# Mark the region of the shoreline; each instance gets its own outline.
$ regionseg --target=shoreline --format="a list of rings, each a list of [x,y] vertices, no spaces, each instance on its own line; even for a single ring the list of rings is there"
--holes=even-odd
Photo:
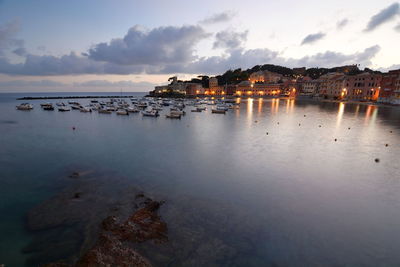
[[[299,101],[306,101],[324,103],[344,103],[362,105],[370,105],[384,107],[400,107],[400,105],[367,101],[353,101],[326,99],[301,98],[278,97],[260,96],[251,97],[251,96],[247,97],[231,96],[225,96],[225,98],[233,98],[247,99],[251,98],[260,99],[260,98],[265,99],[291,99]],[[47,96],[29,97],[25,97],[17,98],[16,100],[47,100],[70,99],[96,99],[117,98],[138,98],[134,95],[127,95],[119,96],[115,95],[107,96],[106,95],[100,96],[78,96]],[[188,99],[192,99],[192,97],[186,96],[182,98]],[[223,96],[212,96],[215,98],[224,98]],[[155,96],[145,95],[145,97],[153,97]],[[201,98],[208,97],[206,96],[201,96]],[[161,96],[161,98],[167,98],[162,96]]]

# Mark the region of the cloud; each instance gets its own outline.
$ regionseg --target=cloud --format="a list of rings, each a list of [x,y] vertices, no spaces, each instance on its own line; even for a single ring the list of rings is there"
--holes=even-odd
[[[398,32],[400,32],[400,23],[398,24],[393,28]]]
[[[310,56],[306,56],[302,58],[298,59],[291,59],[287,60],[287,65],[293,67],[297,66],[316,67],[322,67],[320,66],[328,67],[332,67],[342,65],[355,64],[359,64],[363,66],[371,66],[371,61],[377,54],[381,49],[379,45],[376,45],[371,47],[367,48],[363,51],[352,54],[345,54],[337,52],[329,51],[322,53],[318,53],[314,55]]]
[[[149,31],[145,31],[138,26],[133,26],[124,37],[111,40],[109,43],[99,43],[92,47],[87,53],[88,58],[97,61],[107,62],[122,65],[147,65],[170,64],[184,63],[195,59],[194,52],[194,46],[201,40],[210,36],[199,26],[188,26],[176,27],[172,26],[155,28]]]
[[[229,69],[241,68],[244,69],[253,67],[255,65],[265,64],[267,63],[280,65],[290,67],[297,67],[301,66],[310,67],[331,67],[352,64],[359,64],[363,66],[370,66],[372,60],[380,50],[380,46],[377,45],[367,48],[363,51],[352,54],[346,54],[330,51],[300,58],[287,58],[280,56],[280,53],[266,48],[262,49],[256,49],[246,50],[242,48],[233,50],[226,56],[217,56],[201,58],[194,62],[184,65],[169,66],[161,71],[163,72],[168,73],[191,73],[214,74],[222,73]]]
[[[24,47],[20,47],[18,48],[14,50],[13,49],[13,53],[19,56],[25,56],[27,53],[26,49]]]
[[[90,80],[92,81],[88,81],[79,83],[76,83],[72,84],[76,87],[114,87],[118,88],[123,87],[151,87],[155,85],[153,83],[145,82],[122,81],[113,82],[105,80]]]
[[[320,40],[326,36],[326,34],[321,32],[313,34],[311,34],[307,35],[303,40],[301,44],[301,45],[310,44],[314,43]]]
[[[225,11],[225,12],[214,14],[208,17],[201,21],[200,20],[200,24],[212,24],[221,23],[229,21],[233,18],[234,14],[233,12],[229,11]]]
[[[151,90],[156,84],[145,82],[121,81],[112,82],[104,80],[92,80],[83,82],[75,83],[64,83],[51,80],[41,80],[37,81],[27,80],[13,80],[9,81],[0,81],[0,92],[34,91],[46,92],[63,91],[119,91],[122,89],[125,91],[138,91],[142,92]]]
[[[213,47],[214,49],[219,48],[234,49],[242,46],[243,44],[247,39],[248,31],[241,32],[234,32],[226,30],[224,31],[218,32],[215,37],[216,39],[214,42]]]
[[[23,48],[24,44],[23,40],[17,39],[16,40],[15,36],[19,30],[20,26],[19,21],[15,20],[2,25],[0,25],[0,56],[2,56],[5,50],[12,48]]]
[[[393,3],[393,4],[382,10],[373,16],[371,18],[368,23],[366,28],[364,31],[368,32],[372,31],[378,27],[379,26],[393,19],[398,15],[400,11],[400,7],[399,3]]]
[[[336,26],[338,30],[340,30],[344,28],[344,27],[348,25],[349,21],[350,20],[346,18],[344,19],[343,19],[337,22]]]
[[[0,58],[0,73],[12,75],[29,75],[33,76],[50,75],[100,74],[118,74],[122,75],[135,74],[173,74],[178,73],[201,74],[218,74],[232,68],[249,68],[255,65],[270,63],[291,67],[305,66],[306,67],[331,67],[340,65],[355,64],[360,64],[363,66],[370,66],[372,60],[380,50],[380,46],[376,45],[354,54],[345,54],[338,52],[330,51],[300,58],[284,58],[278,51],[274,51],[267,48],[259,49],[248,49],[240,48],[227,50],[225,54],[221,56],[202,57],[192,61],[188,61],[184,63],[162,64],[155,66],[140,65],[136,66],[119,65],[111,63],[93,61],[86,57],[78,56],[74,53],[60,57],[46,56],[38,56],[28,55],[25,63],[16,64],[12,64]]]

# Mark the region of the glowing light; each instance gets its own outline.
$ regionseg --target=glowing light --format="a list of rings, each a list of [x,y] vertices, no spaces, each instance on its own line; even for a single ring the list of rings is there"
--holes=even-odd
[[[226,92],[222,91],[221,94],[224,95],[225,93]]]

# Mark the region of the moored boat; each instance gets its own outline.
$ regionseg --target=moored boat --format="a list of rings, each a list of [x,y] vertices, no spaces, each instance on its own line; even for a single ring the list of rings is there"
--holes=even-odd
[[[212,113],[219,114],[225,114],[226,112],[226,110],[214,109],[212,109]]]
[[[118,115],[129,115],[129,113],[127,111],[123,109],[119,109],[116,113]]]
[[[58,108],[58,111],[62,112],[66,112],[72,110],[67,106],[62,106]]]
[[[149,110],[151,111],[147,110],[143,110],[145,111],[142,111],[142,115],[144,116],[155,117],[159,116],[159,114],[157,110]]]
[[[166,118],[175,119],[181,119],[181,115],[179,114],[169,113],[171,114],[166,114]]]
[[[17,106],[16,107],[17,110],[31,110],[33,109],[33,105],[32,105],[28,103],[23,103]]]

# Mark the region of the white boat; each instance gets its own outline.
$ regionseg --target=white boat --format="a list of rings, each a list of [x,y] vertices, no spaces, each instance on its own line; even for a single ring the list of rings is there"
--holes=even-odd
[[[172,110],[171,109],[170,114],[181,115],[185,115],[186,114],[185,111],[179,110]]]
[[[80,109],[80,113],[81,112],[85,113],[92,112],[92,109],[89,107],[81,107]]]
[[[149,110],[151,111],[147,110],[143,110],[145,111],[142,111],[142,115],[144,116],[155,117],[159,116],[159,114],[157,110]]]
[[[62,106],[58,108],[58,111],[63,112],[70,111],[71,110],[70,107],[66,106]]]
[[[127,111],[123,109],[119,109],[116,113],[118,115],[129,115],[129,113]]]
[[[79,110],[83,107],[82,106],[78,104],[77,106],[77,104],[73,104],[72,106],[71,104],[71,108],[75,110]]]
[[[33,109],[33,105],[32,105],[28,103],[23,103],[21,104],[17,106],[16,105],[17,110],[31,110]]]
[[[137,113],[141,111],[136,107],[128,107],[127,110],[129,113]]]
[[[57,102],[56,105],[62,107],[60,106],[64,106],[66,105],[62,102]]]
[[[219,110],[228,111],[229,107],[226,105],[217,105],[216,109]]]
[[[166,118],[177,119],[181,119],[181,115],[179,114],[175,114],[171,112],[170,114],[166,114]]]
[[[139,102],[137,105],[138,108],[146,108],[148,106],[146,102]]]

